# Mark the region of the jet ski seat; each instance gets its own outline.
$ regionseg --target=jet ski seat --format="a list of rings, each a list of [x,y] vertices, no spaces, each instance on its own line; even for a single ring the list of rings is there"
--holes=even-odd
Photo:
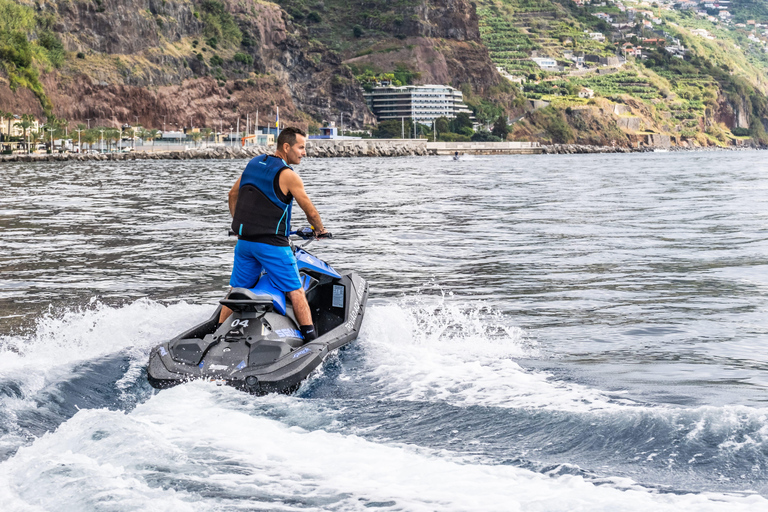
[[[249,289],[253,293],[260,296],[267,296],[271,297],[274,311],[282,315],[286,315],[286,293],[275,288],[265,274],[262,274],[254,287]]]

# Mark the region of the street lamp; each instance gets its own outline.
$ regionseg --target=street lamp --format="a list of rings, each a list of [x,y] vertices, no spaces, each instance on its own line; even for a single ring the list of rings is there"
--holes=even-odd
[[[77,129],[76,131],[78,132],[78,153],[80,154],[82,153],[81,140],[81,129]]]
[[[53,133],[55,130],[55,128],[48,128],[47,131],[49,131],[51,135],[50,134],[51,149],[51,153],[52,153],[54,148],[53,139]]]
[[[102,130],[99,130],[101,134],[100,151],[100,153],[104,153],[103,137],[104,129],[100,129]]]
[[[134,116],[135,120],[135,126],[133,130],[133,135],[132,146],[135,151],[136,135],[136,128],[138,128],[138,116]]]

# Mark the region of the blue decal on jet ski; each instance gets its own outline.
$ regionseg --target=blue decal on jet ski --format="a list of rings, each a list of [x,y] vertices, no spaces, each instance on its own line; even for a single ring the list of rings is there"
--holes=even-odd
[[[276,312],[282,315],[286,315],[286,300],[285,293],[279,290],[271,284],[270,280],[263,274],[256,285],[252,288],[249,289],[256,294],[265,294],[271,296],[273,300],[273,305]]]
[[[239,369],[241,369],[245,367],[246,365],[245,359],[238,364],[236,368]]]
[[[303,339],[302,333],[298,330],[286,328],[287,329],[279,329],[274,331],[280,338],[289,337]]]
[[[342,277],[331,266],[300,248],[297,248],[295,252],[295,257],[296,257],[299,270],[304,269],[317,272],[336,278]]]
[[[203,360],[199,363],[198,367],[202,369],[204,367],[205,361]]]
[[[165,347],[161,346],[159,350],[161,355],[162,356],[166,356],[168,353]]]
[[[297,352],[291,357],[295,358],[293,359],[298,358],[311,352],[311,349],[309,348],[305,348]]]

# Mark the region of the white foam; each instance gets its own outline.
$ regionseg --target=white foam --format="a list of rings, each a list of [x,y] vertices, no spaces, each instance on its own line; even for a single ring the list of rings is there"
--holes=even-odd
[[[88,307],[57,312],[49,311],[36,319],[34,332],[23,335],[6,335],[0,337],[0,377],[21,383],[29,393],[37,391],[46,383],[68,372],[75,364],[123,351],[128,351],[139,358],[145,358],[149,348],[203,320],[213,312],[210,306],[193,305],[182,302],[168,306],[146,299],[141,299],[122,307],[110,307],[95,301]]]
[[[655,494],[621,482],[596,485],[576,476],[551,477],[515,467],[472,463],[444,451],[434,452],[406,445],[380,445],[358,437],[319,430],[309,431],[261,417],[243,405],[241,392],[198,382],[161,392],[128,414],[104,410],[81,411],[55,432],[47,434],[0,465],[0,500],[7,510],[266,510],[371,510],[365,504],[380,503],[383,510],[434,511],[542,511],[569,510],[678,511],[755,510],[768,508],[768,502],[759,496],[693,495]],[[313,414],[305,400],[281,397],[286,406]]]
[[[366,377],[375,379],[388,398],[419,401],[440,400],[456,405],[480,405],[517,408],[545,408],[578,412],[616,409],[629,402],[616,402],[600,391],[576,384],[559,382],[546,372],[528,370],[518,364],[514,358],[535,355],[535,348],[519,328],[504,324],[503,318],[490,311],[470,305],[464,308],[443,299],[436,299],[418,304],[403,304],[368,307],[359,342],[365,351]]]
[[[0,380],[10,382],[19,387],[19,396],[0,395],[1,421],[9,433],[0,437],[0,451],[12,450],[25,442],[26,434],[18,429],[17,419],[20,412],[39,408],[34,395],[47,386],[72,378],[72,370],[80,363],[117,353],[123,353],[129,357],[129,367],[122,379],[117,382],[118,389],[123,393],[139,374],[146,363],[150,348],[160,342],[203,320],[212,313],[212,307],[179,303],[168,306],[146,299],[142,299],[122,307],[110,307],[95,301],[87,307],[61,311],[49,311],[36,319],[34,329],[30,334],[0,336]]]

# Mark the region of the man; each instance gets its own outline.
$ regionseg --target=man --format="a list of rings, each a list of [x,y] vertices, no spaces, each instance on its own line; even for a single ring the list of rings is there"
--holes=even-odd
[[[304,212],[317,237],[322,237],[328,234],[317,211],[305,191],[303,182],[290,166],[299,164],[305,155],[306,134],[300,129],[289,127],[282,130],[277,141],[277,148],[274,155],[263,154],[252,159],[230,191],[228,200],[230,213],[233,217],[232,228],[238,236],[230,287],[254,288],[262,271],[266,270],[266,276],[277,289],[284,291],[292,303],[294,312],[305,340],[309,341],[317,337],[313,324],[311,314],[299,276],[296,260],[289,243],[292,203],[294,198]],[[224,305],[219,318],[221,323],[230,316],[232,311]]]

